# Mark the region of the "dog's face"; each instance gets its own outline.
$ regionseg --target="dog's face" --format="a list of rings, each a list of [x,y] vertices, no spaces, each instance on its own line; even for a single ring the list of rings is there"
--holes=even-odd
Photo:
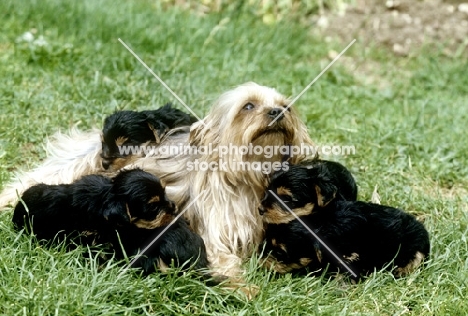
[[[291,211],[297,216],[306,216],[312,214],[316,208],[323,208],[334,199],[338,188],[331,182],[323,166],[319,166],[309,169],[308,167],[299,165],[291,165],[289,170],[275,173],[272,177],[269,185],[259,207],[259,211],[265,223],[274,224],[288,223],[296,218]],[[270,192],[271,190],[286,206],[286,207]]]
[[[115,198],[116,202],[125,207],[124,214],[120,210],[118,215],[124,218],[125,222],[130,223],[140,228],[151,229],[168,225],[174,219],[176,210],[175,203],[168,199],[166,195],[165,190],[160,181],[157,177],[140,169],[122,170],[113,180],[112,194]]]
[[[266,258],[264,266],[273,268],[276,272],[284,273],[304,268],[308,266],[313,269],[320,265],[322,258],[322,254],[319,246],[310,233],[299,221],[295,220],[287,224],[268,225],[265,234],[263,254]]]
[[[274,89],[253,83],[247,83],[221,95],[204,121],[193,124],[189,141],[194,145],[205,145],[212,144],[242,146],[246,146],[250,144],[254,146],[279,146],[306,143],[311,143],[305,126],[301,121],[293,107],[288,108],[286,112],[282,113],[289,105],[290,101]],[[263,155],[253,158],[244,156],[242,160],[268,161]],[[270,159],[276,161],[281,159],[281,155],[279,154]],[[229,157],[240,161],[240,157]]]
[[[112,171],[118,170],[124,166],[132,162],[137,156],[129,152],[125,153],[122,146],[142,146],[156,139],[154,129],[148,124],[146,115],[142,112],[128,111],[121,111],[113,114],[105,119],[102,135],[102,150],[101,155],[103,168]]]

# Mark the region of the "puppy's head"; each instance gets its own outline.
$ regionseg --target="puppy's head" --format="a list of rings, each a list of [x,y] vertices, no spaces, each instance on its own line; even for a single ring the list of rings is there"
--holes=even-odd
[[[311,170],[308,172],[313,175],[317,174],[321,178],[333,184],[337,187],[336,198],[341,200],[352,201],[356,201],[358,190],[356,182],[350,171],[344,166],[338,162],[325,160],[321,160],[316,157],[315,159],[305,160],[300,162],[299,165]]]
[[[269,185],[259,207],[259,211],[263,218],[264,222],[273,224],[288,223],[295,219],[291,211],[297,216],[306,216],[311,214],[318,208],[322,208],[329,204],[335,197],[337,191],[337,187],[331,180],[327,171],[321,165],[310,169],[305,166],[297,165],[291,165],[289,170],[275,173],[272,177]],[[271,190],[284,204],[284,205],[270,192]]]
[[[151,229],[167,225],[174,219],[176,210],[175,203],[166,197],[165,190],[160,181],[157,177],[140,169],[122,170],[113,180],[112,195],[117,203],[125,207],[124,214],[121,210],[116,214],[109,214],[125,219],[124,221],[132,224],[140,228]]]
[[[140,146],[155,140],[155,136],[154,131],[147,121],[147,116],[143,112],[129,111],[121,111],[113,114],[105,119],[102,134],[102,150],[101,154],[102,160],[102,165],[104,169],[117,170],[130,163],[135,157],[132,153],[122,151],[124,146]]]
[[[190,139],[192,146],[212,144],[242,146],[246,146],[250,144],[254,146],[279,146],[306,143],[311,143],[307,130],[293,107],[288,108],[283,114],[290,101],[274,89],[251,82],[242,85],[221,95],[203,121],[192,125]],[[257,161],[266,161],[264,157],[258,157]],[[282,155],[277,155],[272,160],[278,160]],[[239,161],[240,157],[231,157]]]

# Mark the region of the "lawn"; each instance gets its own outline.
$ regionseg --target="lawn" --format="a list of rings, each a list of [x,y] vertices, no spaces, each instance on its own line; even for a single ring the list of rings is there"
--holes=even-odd
[[[347,165],[358,180],[360,200],[370,200],[376,186],[382,203],[402,208],[423,219],[431,238],[431,257],[426,266],[407,277],[396,280],[389,272],[377,272],[355,286],[323,278],[295,278],[290,275],[277,275],[259,268],[255,258],[245,263],[248,280],[260,288],[259,294],[249,302],[243,295],[208,286],[188,276],[155,274],[145,279],[132,272],[120,274],[123,264],[113,261],[103,266],[84,247],[67,252],[62,245],[45,249],[27,235],[18,235],[11,226],[12,210],[0,211],[0,315],[129,315],[133,314],[170,315],[402,315],[465,315],[468,308],[468,206],[468,147],[466,128],[468,117],[468,64],[466,59],[446,57],[441,51],[422,48],[407,57],[396,57],[382,47],[365,45],[357,38],[357,42],[295,103],[317,144],[355,145],[355,155],[330,157]],[[311,35],[312,26],[292,17],[268,24],[249,7],[235,6],[205,16],[196,11],[165,6],[157,1],[100,0],[66,1],[2,0],[0,9],[0,188],[19,170],[28,170],[45,158],[44,139],[58,130],[65,131],[76,125],[82,129],[101,126],[105,116],[122,109],[142,110],[155,108],[170,101],[183,109],[176,99],[118,42],[119,37],[132,48],[199,116],[203,116],[220,93],[248,80],[274,87],[284,94],[294,97],[330,62],[334,52],[339,52],[348,44]]]

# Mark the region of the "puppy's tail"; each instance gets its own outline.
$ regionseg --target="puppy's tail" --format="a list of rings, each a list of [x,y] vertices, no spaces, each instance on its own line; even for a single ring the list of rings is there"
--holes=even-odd
[[[45,146],[47,157],[43,163],[33,170],[29,172],[21,172],[17,174],[14,181],[6,186],[0,194],[0,210],[13,205],[27,188],[39,183],[52,184],[59,184],[70,183],[79,178],[85,175],[95,173],[102,170],[100,155],[101,147],[100,130],[96,129],[85,132],[80,131],[74,127],[68,134],[57,133],[48,140]]]

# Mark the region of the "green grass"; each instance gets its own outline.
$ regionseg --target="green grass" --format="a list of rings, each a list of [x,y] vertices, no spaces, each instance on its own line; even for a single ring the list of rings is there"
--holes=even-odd
[[[468,145],[465,125],[468,118],[468,63],[461,59],[448,59],[436,51],[422,50],[406,58],[395,58],[378,47],[364,47],[358,42],[296,103],[312,137],[318,144],[351,144],[356,146],[356,155],[334,158],[346,164],[357,178],[361,199],[369,200],[376,184],[383,203],[398,207],[425,218],[425,224],[431,235],[432,255],[426,267],[405,278],[396,280],[387,272],[377,272],[358,285],[344,285],[337,281],[318,278],[293,278],[289,275],[276,276],[257,267],[255,258],[245,264],[249,280],[260,288],[260,294],[250,302],[241,295],[206,286],[190,277],[152,275],[145,279],[131,273],[119,274],[123,265],[113,261],[101,267],[94,257],[87,259],[85,247],[67,253],[62,246],[43,248],[27,236],[19,236],[11,227],[11,211],[0,212],[0,315],[66,315],[145,314],[176,315],[195,314],[244,315],[264,314],[279,315],[464,315],[468,309],[468,248],[467,244],[468,222]],[[157,2],[116,0],[48,1],[3,0],[0,5],[0,185],[6,184],[16,170],[32,168],[45,156],[42,146],[44,138],[58,130],[66,130],[77,124],[83,129],[102,125],[103,118],[117,109],[151,109],[170,101],[177,102],[116,39],[121,38],[199,115],[203,116],[219,93],[247,81],[253,81],[276,88],[286,95],[296,96],[327,64],[329,50],[341,51],[348,43],[329,43],[310,36],[309,27],[299,22],[283,20],[267,25],[247,7],[236,7],[204,16],[192,11],[169,9]],[[34,28],[49,44],[43,47],[19,41],[19,36]],[[375,79],[366,84],[362,77]]]

